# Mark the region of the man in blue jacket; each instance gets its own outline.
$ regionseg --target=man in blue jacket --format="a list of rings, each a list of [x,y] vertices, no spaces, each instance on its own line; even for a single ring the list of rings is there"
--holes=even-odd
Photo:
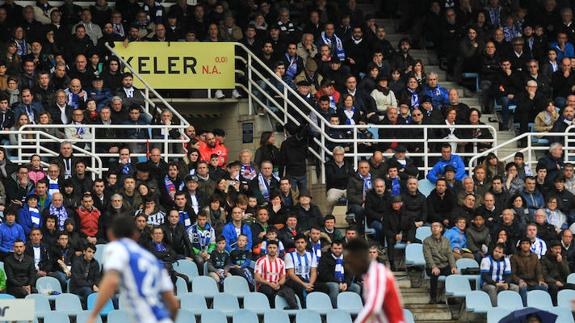
[[[526,202],[526,206],[529,211],[530,216],[533,217],[536,211],[541,208],[545,208],[545,201],[542,193],[537,189],[536,184],[536,180],[534,176],[529,176],[525,178],[525,185],[521,195]]]
[[[223,228],[222,233],[226,241],[226,251],[230,252],[235,249],[237,244],[238,236],[242,234],[246,236],[248,240],[246,247],[247,251],[252,249],[252,234],[249,225],[242,223],[242,219],[243,213],[242,209],[238,207],[235,207],[232,209],[231,222],[227,223]]]
[[[26,242],[24,231],[21,225],[16,223],[16,209],[10,208],[5,212],[4,223],[0,224],[0,259],[4,260],[4,259],[9,253],[13,252],[14,242],[20,240]]]
[[[449,99],[448,90],[442,87],[438,83],[438,74],[431,72],[427,77],[427,83],[423,89],[424,95],[431,97],[433,109],[441,109],[445,105],[449,105]]]
[[[435,164],[431,171],[427,174],[427,179],[434,184],[436,183],[437,179],[443,177],[445,173],[445,169],[447,165],[451,165],[455,170],[455,179],[461,182],[466,175],[465,170],[465,166],[461,157],[457,155],[452,154],[451,147],[448,143],[444,143],[441,148],[441,152],[442,158],[439,162]]]
[[[18,214],[17,221],[22,227],[26,236],[29,236],[31,229],[36,228],[41,228],[43,223],[41,214],[38,208],[38,197],[35,193],[26,197],[26,204],[19,210]]]

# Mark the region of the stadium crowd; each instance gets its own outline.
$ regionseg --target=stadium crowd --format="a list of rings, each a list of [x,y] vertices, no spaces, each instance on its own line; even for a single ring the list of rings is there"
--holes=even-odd
[[[467,176],[460,152],[489,149],[489,145],[449,144],[451,138],[487,139],[492,135],[483,129],[433,131],[433,137],[446,139],[446,143],[432,148],[442,155],[426,177],[435,187],[427,197],[418,190],[419,160],[407,155],[424,150],[420,143],[360,144],[359,149],[372,155],[354,167],[343,155],[353,149],[348,145],[329,144],[334,156],[326,164],[327,208],[321,211],[308,191],[307,149],[315,130],[295,111],[302,125],[286,124],[287,138],[278,149],[272,132],[263,132],[257,151],[242,150],[237,160],[228,155],[224,130],[185,129],[190,142],[177,149],[183,157],[166,162],[157,147],[147,147],[145,140],[164,137],[164,133],[142,130],[146,125],[175,123],[169,110],[153,116],[143,112],[144,96],[104,45],[115,41],[203,41],[239,41],[253,51],[284,82],[271,81],[278,89],[288,85],[318,112],[309,114],[312,121],[349,125],[367,123],[398,126],[378,131],[380,139],[421,138],[422,132],[402,130],[402,124],[480,124],[481,112],[492,112],[495,102],[501,106],[500,131],[509,129],[511,114],[520,124],[518,132],[536,131],[564,131],[573,121],[575,103],[573,66],[575,33],[571,8],[562,1],[545,0],[540,8],[535,1],[425,1],[426,5],[402,5],[401,27],[421,37],[404,38],[395,46],[386,39],[386,30],[358,8],[355,1],[296,1],[288,6],[266,1],[203,1],[195,7],[179,0],[169,8],[155,2],[118,1],[113,9],[103,0],[83,9],[71,0],[56,8],[44,0],[23,8],[9,0],[0,9],[2,55],[0,59],[0,129],[17,130],[24,124],[69,124],[65,131],[50,129],[53,135],[70,141],[53,148],[61,153],[44,169],[41,156],[32,156],[29,165],[11,163],[9,150],[0,147],[0,257],[4,263],[5,277],[0,274],[0,289],[21,298],[35,291],[35,280],[49,275],[83,298],[97,290],[101,267],[94,258],[99,244],[107,243],[106,230],[117,215],[132,215],[141,233],[140,242],[164,263],[173,280],[189,278],[173,269],[176,260],[189,259],[220,284],[230,275],[242,276],[273,303],[274,295],[283,295],[291,309],[297,306],[295,295],[305,302],[305,293],[319,289],[329,294],[334,305],[339,291],[360,292],[361,277],[352,277],[345,269],[342,248],[346,241],[363,235],[365,227],[374,228],[372,255],[377,258],[377,247],[386,248],[390,267],[395,270],[395,244],[423,242],[432,302],[437,302],[437,277],[455,273],[455,259],[474,258],[481,264],[482,287],[494,300],[498,290],[517,290],[524,298],[528,289],[547,289],[555,300],[558,289],[571,288],[565,277],[575,270],[575,211],[574,165],[563,161],[562,139],[551,137],[549,152],[539,160],[534,173],[518,152],[514,161],[504,165],[495,154],[490,154]],[[424,63],[410,56],[411,45],[433,47],[450,79],[463,83],[463,72],[477,72],[481,81],[482,111],[460,102],[458,90],[441,87],[437,73],[426,73]],[[143,140],[133,144],[97,144],[96,151],[118,154],[105,160],[106,178],[94,178],[87,170],[87,161],[73,155],[72,142],[77,139],[122,138]],[[347,204],[349,226],[343,235],[336,227],[333,208],[344,199]],[[86,124],[127,124],[135,127],[121,132],[105,127],[92,134]],[[431,225],[432,235],[421,242],[415,239],[417,228]],[[343,139],[352,136],[350,131],[329,130],[329,137]],[[1,143],[17,144],[18,137],[0,134]],[[131,154],[147,152],[149,160],[138,162]],[[386,1],[382,8],[394,7],[394,1]],[[300,111],[309,112],[299,99]],[[366,130],[359,138],[372,138]],[[384,152],[394,153],[388,160],[383,157]],[[168,136],[181,138],[176,130]]]

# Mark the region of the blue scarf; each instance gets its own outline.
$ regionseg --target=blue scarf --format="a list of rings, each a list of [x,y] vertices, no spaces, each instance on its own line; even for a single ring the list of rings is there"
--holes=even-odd
[[[270,193],[270,183],[268,183],[268,182],[260,172],[258,175],[258,177],[259,189],[262,194],[263,198],[267,201],[269,201]],[[272,173],[272,178],[275,177]]]
[[[367,193],[372,187],[371,177],[371,173],[370,173],[366,176],[364,176],[358,173],[358,174],[363,181],[363,186],[362,193],[364,200]]]
[[[51,203],[49,210],[49,214],[53,215],[57,215],[56,216],[58,220],[57,222],[58,228],[61,231],[65,230],[64,229],[64,223],[68,217],[67,211],[65,207],[63,206],[62,206],[58,208],[54,206]]]
[[[344,272],[343,260],[343,256],[336,257],[336,256],[332,254],[332,256],[335,260],[336,262],[334,272],[337,282],[341,283],[345,281]]]
[[[400,187],[400,182],[398,178],[393,178],[391,182],[391,195],[394,196],[398,196],[401,194]]]
[[[48,196],[51,197],[56,192],[60,192],[59,188],[58,179],[54,180],[48,178]]]
[[[39,228],[41,224],[41,219],[39,211],[37,208],[28,207],[28,208],[32,222],[34,228]]]
[[[199,249],[206,250],[207,250],[208,247],[210,243],[211,237],[211,228],[208,222],[203,229],[204,230],[199,230],[199,226],[197,225],[192,226],[193,239],[192,243],[195,244],[199,245]]]
[[[318,263],[321,257],[321,244],[320,242],[314,243],[310,241],[311,246],[312,248],[313,254],[316,258]]]
[[[184,224],[185,228],[187,229],[192,226],[191,220],[189,216],[188,212],[183,211],[179,211],[180,219],[180,223]]]
[[[346,57],[342,42],[340,38],[335,34],[330,38],[326,36],[325,32],[321,32],[321,36],[323,43],[328,45],[331,49],[333,54],[334,54],[342,61],[344,61]]]
[[[122,168],[122,173],[123,175],[127,175],[129,174],[131,170],[131,166],[129,162],[125,164]]]
[[[167,249],[163,243],[154,243],[155,250],[159,252],[163,252],[167,251]]]
[[[297,55],[294,57],[293,58],[289,56],[290,55],[286,53],[285,55],[288,62],[289,62],[289,66],[286,69],[286,75],[290,78],[292,79],[295,78],[297,71]]]

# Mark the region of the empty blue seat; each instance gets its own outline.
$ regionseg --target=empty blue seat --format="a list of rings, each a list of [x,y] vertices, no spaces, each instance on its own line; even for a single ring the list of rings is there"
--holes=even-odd
[[[354,292],[343,292],[338,294],[337,301],[337,308],[351,314],[355,315],[359,313],[363,307],[362,299],[360,295]]]
[[[415,323],[415,320],[413,314],[410,310],[406,309],[403,310],[403,311],[405,322],[406,323]]]
[[[467,294],[466,299],[466,306],[469,311],[482,314],[486,313],[493,308],[488,294],[482,291],[472,291]]]
[[[321,314],[326,314],[334,309],[329,297],[327,294],[320,292],[312,292],[307,295],[306,299],[307,309],[315,311]]]
[[[416,239],[417,239],[423,242],[424,239],[430,236],[431,236],[432,232],[431,231],[431,227],[427,226],[422,226],[416,229]]]
[[[435,187],[436,186],[427,179],[422,179],[418,181],[418,188],[421,193],[425,196],[427,197]]]
[[[264,323],[290,323],[290,319],[288,314],[286,311],[280,310],[269,310],[264,313]]]
[[[64,294],[57,295],[55,299],[55,310],[59,312],[67,313],[67,315],[74,315],[79,312],[83,310],[79,297],[77,295],[68,293],[62,293]]]
[[[282,297],[280,295],[276,295],[274,300],[275,304],[275,309],[279,309],[282,310],[288,307],[287,301]],[[300,300],[298,296],[296,294],[296,300],[300,309],[302,308]],[[288,312],[290,311],[289,309]]]
[[[102,265],[103,267],[104,258],[103,260],[104,253],[106,246],[106,244],[97,244],[96,247],[96,251],[94,255],[94,259],[97,260],[101,267]]]
[[[218,310],[222,312],[228,316],[231,316],[234,312],[239,310],[240,308],[238,300],[235,296],[228,294],[224,293],[220,293],[215,295],[213,301],[213,309]]]
[[[188,287],[186,281],[181,277],[177,277],[176,284],[176,295],[179,295],[184,294],[188,292]]]
[[[476,92],[480,90],[480,77],[478,73],[462,73],[462,78],[467,78],[474,79],[475,83],[475,90]]]
[[[243,298],[245,296],[250,293],[249,285],[244,277],[238,276],[229,276],[224,281],[224,292],[235,296]]]
[[[78,313],[76,317],[76,323],[86,323],[90,317],[91,311],[87,310],[89,311],[83,311]],[[97,316],[96,318],[96,322],[98,323],[102,323],[102,320],[100,316]]]
[[[214,279],[208,276],[195,276],[192,281],[192,292],[207,297],[213,297],[219,293],[217,284]]]
[[[192,293],[188,293],[183,295],[178,296],[180,299],[180,307],[189,311],[196,314],[200,314],[204,311],[208,309],[208,307],[204,296],[197,294]]]
[[[113,301],[109,298],[105,305],[100,312],[100,315],[105,316],[114,309]],[[98,293],[93,293],[88,296],[87,301],[87,309],[91,311],[94,307],[98,296]]]
[[[243,307],[258,314],[262,314],[270,310],[270,305],[268,299],[264,294],[257,292],[252,292],[247,295],[244,299]]]
[[[512,311],[508,309],[502,308],[497,307],[490,310],[487,314],[487,323],[499,323],[500,320],[511,313]]]
[[[528,307],[532,307],[540,309],[545,309],[554,307],[553,306],[551,298],[548,292],[540,290],[532,290],[534,291],[529,291],[527,294],[527,305]]]
[[[201,322],[218,323],[227,323],[227,319],[225,314],[220,311],[216,310],[208,310],[201,313]]]
[[[62,288],[59,281],[56,278],[48,276],[44,276],[46,277],[41,277],[37,280],[35,285],[37,290],[39,294],[49,295],[53,292],[63,293],[62,292]]]
[[[50,304],[49,299],[47,296],[40,294],[30,294],[25,297],[25,299],[34,299],[35,301],[35,316],[38,317],[44,317],[50,313],[52,312]]]
[[[195,323],[196,321],[196,319],[195,314],[190,311],[186,309],[180,309],[178,312],[178,314],[175,323]]]
[[[351,317],[350,314],[344,311],[340,310],[333,310],[329,312],[326,314],[327,323],[352,323]]]
[[[257,314],[248,310],[243,309],[241,310],[237,310],[237,311],[233,313],[233,323],[256,323],[258,322],[258,318]]]
[[[320,314],[314,311],[305,309],[307,310],[299,310],[296,314],[296,323],[322,323]]]
[[[451,275],[446,277],[445,284],[445,292],[446,296],[457,298],[461,298],[465,297],[468,293],[472,291],[469,281],[466,277],[459,275]]]
[[[407,246],[405,252],[405,265],[408,267],[425,267],[426,263],[425,264],[425,259],[423,253],[423,245],[418,243],[412,243]]]
[[[517,310],[523,308],[523,305],[521,297],[518,292],[512,291],[500,291],[497,296],[497,307],[505,309],[511,311]]]
[[[479,268],[479,264],[473,259],[463,258],[456,260],[456,266],[457,268],[460,272],[465,269]]]
[[[13,295],[9,294],[0,293],[0,299],[5,300],[15,299],[15,297]]]
[[[575,290],[565,289],[562,290],[558,292],[557,301],[557,306],[560,307],[568,308],[568,309],[572,310],[573,306],[572,307],[571,301],[575,299]]]
[[[55,312],[57,311],[53,312],[48,316],[47,315],[44,319],[44,323],[70,323],[70,320],[67,314],[63,312]]]
[[[557,315],[556,323],[574,323],[574,321],[573,316],[571,310],[568,309],[563,307],[554,307],[545,309],[547,311]]]
[[[575,284],[575,273],[572,273],[568,275],[567,279],[567,283]]]
[[[131,319],[127,311],[123,310],[115,310],[108,313],[107,319],[107,323],[124,323],[131,322]]]
[[[195,277],[200,275],[197,266],[193,261],[186,259],[182,259],[175,262],[173,266],[174,270],[179,273],[186,275],[191,280]]]

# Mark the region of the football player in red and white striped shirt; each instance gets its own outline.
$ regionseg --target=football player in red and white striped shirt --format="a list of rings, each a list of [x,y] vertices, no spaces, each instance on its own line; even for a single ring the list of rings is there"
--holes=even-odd
[[[270,304],[274,304],[275,296],[278,295],[284,297],[290,309],[297,309],[298,307],[294,291],[285,285],[286,279],[286,271],[284,261],[278,257],[278,244],[276,240],[267,241],[267,254],[256,261],[254,272],[256,283],[256,289],[267,296]]]
[[[366,241],[362,239],[353,239],[348,242],[344,250],[345,270],[350,272],[357,277],[363,275],[363,279],[364,307],[357,317],[354,323],[405,323],[399,292],[396,286],[394,277],[392,272],[387,269],[384,265],[376,261],[370,259],[368,251],[369,247]]]

